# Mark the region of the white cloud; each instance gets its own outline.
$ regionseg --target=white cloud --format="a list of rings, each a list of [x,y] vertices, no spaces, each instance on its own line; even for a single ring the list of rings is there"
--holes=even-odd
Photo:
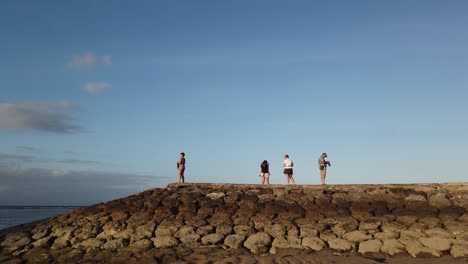
[[[33,101],[28,101],[26,102],[0,103],[0,126],[11,132],[15,132],[27,130],[34,130],[65,134],[72,133],[82,132],[83,128],[75,123],[75,120],[70,113],[74,108],[70,102],[66,101],[53,102]]]
[[[112,64],[112,57],[109,55],[97,56],[92,53],[92,52],[87,51],[80,54],[77,54],[73,55],[69,62],[66,65],[71,68],[77,68],[75,69],[85,70],[90,68],[95,65],[101,64],[105,65],[109,65]]]
[[[89,82],[85,84],[84,89],[86,92],[94,94],[98,93],[103,92],[112,88],[112,85],[108,83],[104,82]]]

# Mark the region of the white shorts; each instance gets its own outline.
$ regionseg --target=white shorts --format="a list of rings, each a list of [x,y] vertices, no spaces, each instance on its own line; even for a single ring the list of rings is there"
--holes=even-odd
[[[265,173],[261,172],[260,174],[260,178],[261,177],[269,178],[270,174],[269,173]]]

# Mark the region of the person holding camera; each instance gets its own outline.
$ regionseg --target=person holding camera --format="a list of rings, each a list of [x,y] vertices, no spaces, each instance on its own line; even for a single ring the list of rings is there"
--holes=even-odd
[[[319,170],[320,168],[321,181],[322,185],[325,185],[325,181],[326,175],[327,166],[331,166],[331,162],[324,159],[327,158],[327,154],[326,153],[322,153],[318,160]]]

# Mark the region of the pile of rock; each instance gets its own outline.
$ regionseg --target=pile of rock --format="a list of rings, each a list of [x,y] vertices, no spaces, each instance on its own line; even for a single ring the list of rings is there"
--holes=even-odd
[[[285,186],[185,184],[181,185],[170,185],[164,189],[154,189],[125,198],[77,210],[24,227],[3,231],[0,235],[0,246],[4,256],[20,256],[34,249],[50,250],[73,249],[69,254],[91,254],[97,251],[108,250],[112,251],[125,250],[139,252],[156,248],[185,248],[218,247],[224,249],[248,249],[254,254],[275,253],[286,250],[300,250],[319,251],[327,247],[339,252],[357,251],[362,254],[383,253],[390,255],[407,253],[414,257],[439,256],[449,254],[455,257],[468,257],[468,184],[448,185],[346,185],[323,188],[318,186]]]

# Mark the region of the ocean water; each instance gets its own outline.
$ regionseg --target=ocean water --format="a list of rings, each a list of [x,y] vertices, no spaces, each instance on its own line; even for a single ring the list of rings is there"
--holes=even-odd
[[[0,206],[0,229],[2,229],[34,221],[46,218],[67,212],[80,207],[68,206]]]

